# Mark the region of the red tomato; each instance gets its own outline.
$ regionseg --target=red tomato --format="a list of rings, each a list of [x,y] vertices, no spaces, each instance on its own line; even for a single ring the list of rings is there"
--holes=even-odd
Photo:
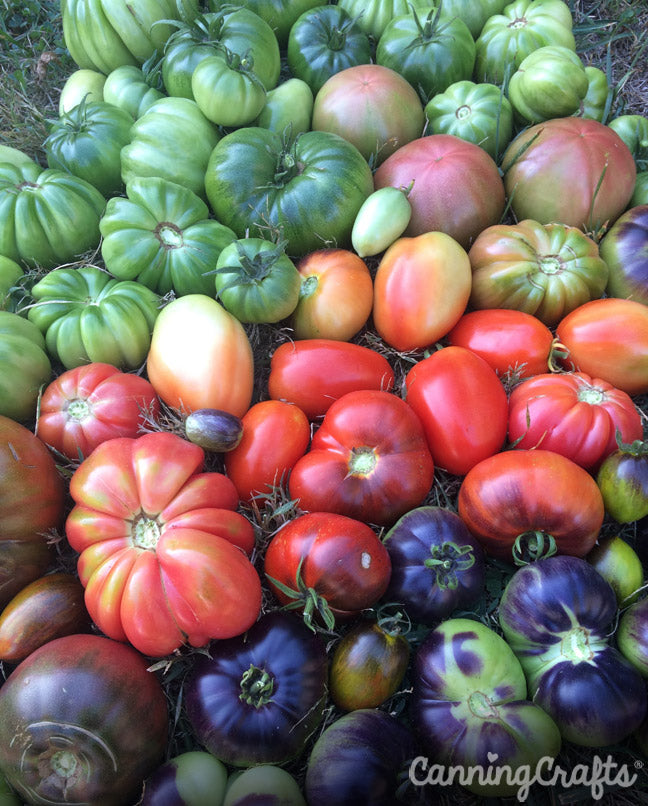
[[[332,619],[348,619],[376,603],[387,589],[391,572],[391,564],[388,552],[373,530],[366,523],[338,514],[323,512],[311,512],[299,516],[290,521],[276,533],[267,547],[264,567],[271,589],[280,602],[303,610],[306,621],[318,614],[332,627]]]
[[[242,418],[243,433],[239,445],[231,451],[227,452],[224,458],[226,473],[233,483],[241,500],[250,503],[259,493],[268,493],[272,487],[286,484],[288,474],[295,463],[307,450],[311,435],[310,424],[306,416],[296,405],[276,400],[266,400],[254,404]]]
[[[648,392],[648,306],[629,299],[607,297],[586,303],[565,316],[556,328],[557,337],[569,352],[564,364],[567,368],[575,369],[604,380],[632,396]]]
[[[457,475],[464,475],[481,460],[501,450],[506,440],[508,405],[506,392],[496,373],[482,357],[465,348],[451,346],[439,350],[417,363],[408,373],[405,380],[408,402],[422,422],[435,465]]]
[[[370,524],[389,525],[406,512],[422,503],[432,485],[434,469],[421,424],[413,409],[396,395],[381,391],[367,390],[348,393],[332,404],[314,435],[310,450],[293,466],[288,487],[291,498],[297,499],[300,507],[308,511],[335,512]]]
[[[387,249],[379,264],[374,282],[373,322],[378,333],[386,343],[400,351],[421,350],[446,335],[464,313],[470,294],[472,273],[467,253],[454,239],[442,232],[428,232],[414,238],[400,238]]]
[[[618,429],[624,443],[630,443],[643,438],[643,425],[640,413],[629,395],[606,382],[578,372],[560,374],[546,373],[527,379],[515,387],[510,395],[508,432],[509,440],[519,448],[527,449],[541,447],[567,457],[581,466],[591,470],[596,468],[604,458],[617,449],[616,433]]]
[[[458,496],[458,513],[472,533],[491,556],[510,562],[516,557],[523,557],[529,545],[534,550],[548,547],[552,538],[558,553],[584,557],[596,543],[605,514],[602,496],[596,482],[588,472],[569,459],[551,451],[538,449],[503,451],[483,460],[470,470],[462,482]]]
[[[308,339],[296,342],[287,342],[278,347],[272,356],[268,384],[268,391],[271,398],[294,403],[312,420],[324,414],[333,402],[348,392],[369,389],[390,391],[394,383],[394,371],[385,357],[372,349],[353,343],[327,339]]]
[[[373,178],[376,190],[384,186],[407,187],[414,182],[408,198],[413,210],[406,235],[415,236],[428,232],[439,231],[447,233],[467,249],[480,232],[499,221],[505,206],[504,186],[495,162],[481,147],[452,135],[436,134],[419,138],[402,147],[380,165]]]
[[[46,388],[41,398],[37,428],[38,436],[46,443],[71,460],[86,458],[98,444],[111,438],[137,436],[145,415],[156,417],[159,411],[159,400],[151,384],[144,378],[131,373],[126,373],[109,364],[91,363],[65,371]]]
[[[373,303],[373,280],[366,264],[356,253],[343,249],[321,249],[306,256],[296,265],[301,277],[301,288],[298,304],[292,315],[292,325],[296,339],[322,338],[348,341],[364,326],[370,316]]]
[[[75,504],[65,524],[69,544],[79,553],[78,574],[86,589],[85,602],[92,619],[108,637],[129,642],[143,654],[162,657],[186,643],[200,647],[213,638],[233,637],[245,631],[257,618],[261,604],[261,582],[245,551],[251,551],[255,539],[252,524],[235,510],[239,498],[232,482],[221,473],[203,473],[204,455],[203,449],[170,433],[156,432],[134,439],[120,438],[101,443],[74,473],[69,486]]]
[[[447,339],[450,345],[464,347],[481,356],[501,377],[511,370],[521,378],[547,372],[552,365],[554,352],[559,350],[551,330],[535,316],[515,309],[484,309],[465,313],[447,335]]]
[[[372,160],[376,166],[402,146],[420,136],[424,128],[425,118],[423,106],[416,90],[395,70],[376,64],[365,64],[346,68],[331,76],[315,95],[312,117],[312,129],[333,132],[355,145],[367,160]]]

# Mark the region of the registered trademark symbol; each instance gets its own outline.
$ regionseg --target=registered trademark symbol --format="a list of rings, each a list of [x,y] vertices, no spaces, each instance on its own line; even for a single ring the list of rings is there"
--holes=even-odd
[[[638,759],[634,761],[634,768],[640,770],[638,769],[642,769],[644,765],[644,763],[642,760]]]

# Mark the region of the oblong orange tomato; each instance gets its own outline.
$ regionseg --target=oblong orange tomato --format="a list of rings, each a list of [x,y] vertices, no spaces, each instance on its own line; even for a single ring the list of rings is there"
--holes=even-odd
[[[171,407],[186,412],[204,408],[220,409],[240,417],[246,412],[251,403],[254,379],[254,362],[252,348],[242,324],[214,299],[200,293],[180,297],[172,301],[161,311],[155,323],[147,361],[147,373],[150,382],[161,399]]]
[[[296,339],[323,338],[348,341],[364,326],[370,316],[373,304],[373,281],[366,263],[355,253],[345,249],[330,248],[318,250],[307,255],[298,263],[297,268],[301,277],[301,288],[297,306],[292,315],[292,325]]]
[[[405,237],[399,239],[387,249],[380,262],[374,280],[373,320],[376,331],[387,344],[402,352],[423,349],[445,336],[457,322],[464,312],[470,296],[472,277],[470,262],[466,251],[456,240],[442,232],[428,232],[411,238]]]

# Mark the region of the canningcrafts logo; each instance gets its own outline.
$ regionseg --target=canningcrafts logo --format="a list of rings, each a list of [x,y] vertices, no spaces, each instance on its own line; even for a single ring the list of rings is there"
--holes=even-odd
[[[630,788],[637,782],[639,770],[644,766],[640,759],[631,764],[617,764],[609,754],[605,759],[594,755],[591,765],[579,764],[568,770],[561,768],[552,757],[542,757],[534,768],[529,765],[523,765],[513,768],[508,765],[495,765],[499,755],[488,752],[488,766],[447,766],[439,764],[431,764],[428,758],[418,755],[409,766],[409,779],[416,786],[449,786],[456,784],[467,786],[478,784],[482,786],[495,786],[503,784],[517,789],[516,796],[520,803],[527,801],[530,788],[535,785],[550,787],[560,786],[566,789],[576,786],[585,786],[589,788],[593,799],[599,801],[608,787]]]

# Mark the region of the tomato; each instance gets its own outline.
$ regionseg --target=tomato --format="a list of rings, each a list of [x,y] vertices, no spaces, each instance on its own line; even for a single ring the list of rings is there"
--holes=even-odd
[[[378,390],[362,390],[347,393],[332,403],[313,437],[310,450],[293,465],[288,484],[289,495],[306,511],[334,512],[377,525],[391,524],[408,510],[422,503],[432,486],[434,467],[421,423],[413,408],[394,394]]]
[[[83,601],[84,590],[76,575],[60,572],[54,572],[38,578],[28,584],[12,598],[0,613],[0,660],[12,663],[20,662],[39,647],[59,637],[89,631],[92,624]]]
[[[424,125],[424,115],[423,106],[415,90],[402,75],[388,67],[371,63],[349,67],[334,74],[324,83],[315,96],[312,119],[312,129],[336,133],[354,145],[371,165],[378,165],[402,146],[421,136]]]
[[[477,39],[485,23],[491,16],[501,13],[503,8],[508,4],[507,0],[482,0],[477,4],[470,0],[443,0],[443,9],[445,14],[460,16],[468,26],[474,38]]]
[[[373,192],[365,201],[356,215],[352,232],[352,244],[354,249],[360,257],[376,255],[386,249],[403,234],[409,223],[412,213],[412,208],[407,198],[410,188],[395,188],[387,186]]]
[[[527,449],[538,447],[559,453],[587,469],[593,470],[617,448],[617,436],[625,442],[640,440],[643,435],[643,423],[639,410],[627,393],[602,380],[594,378],[582,372],[565,373],[544,373],[524,380],[512,390],[509,401],[508,439],[518,448]]]
[[[347,620],[376,603],[384,593],[388,585],[391,566],[388,553],[375,533],[368,525],[353,518],[330,512],[310,512],[296,517],[285,524],[272,538],[265,552],[264,569],[270,588],[282,605],[301,611],[307,625],[312,626],[313,619],[320,619],[329,629],[333,628],[336,619]]]
[[[645,168],[646,159],[648,158],[648,118],[641,115],[625,114],[612,119],[608,124],[622,139],[626,144],[630,150],[637,165],[637,169],[641,170]]]
[[[463,314],[470,295],[471,281],[470,263],[466,251],[450,236],[442,232],[428,232],[418,236],[398,238],[385,252],[379,264],[374,280],[373,322],[377,332],[385,342],[399,351],[421,350],[445,336]]]
[[[12,309],[11,291],[18,286],[17,285],[24,276],[23,270],[19,264],[12,260],[4,256],[0,256],[0,311]]]
[[[215,271],[215,285],[217,295],[226,309],[243,323],[275,323],[290,316],[298,303],[301,284],[301,278],[294,263],[285,252],[283,243],[276,244],[263,238],[246,238],[236,240],[224,247],[217,259]]]
[[[609,85],[607,75],[603,70],[592,65],[585,65],[585,71],[588,81],[588,88],[585,96],[581,100],[579,108],[575,115],[581,117],[594,119],[600,122],[604,122],[607,112],[607,107],[608,99],[611,95],[611,89]]]
[[[451,346],[436,351],[413,366],[405,377],[406,399],[423,424],[428,445],[436,466],[456,475],[464,475],[480,461],[501,450],[506,438],[508,407],[506,392],[496,373],[482,357],[463,347]]]
[[[213,295],[213,270],[221,251],[237,238],[231,230],[209,217],[209,210],[204,201],[186,187],[159,177],[134,177],[126,185],[126,197],[115,197],[109,200],[99,225],[102,236],[101,254],[107,269],[115,278],[122,280],[134,280],[163,295],[173,291],[176,296],[191,294]]]
[[[62,170],[44,169],[32,161],[18,166],[0,162],[0,254],[12,260],[47,269],[72,261],[81,254],[96,247],[100,240],[99,221],[106,204],[105,199],[93,185]]]
[[[62,522],[65,502],[65,486],[52,457],[45,444],[24,426],[5,416],[0,416],[0,607],[2,607],[27,584],[45,573],[51,559],[47,536],[48,532],[59,528]]]
[[[632,523],[648,516],[648,443],[639,438],[631,444],[624,443],[618,438],[618,448],[608,455],[597,470],[596,480],[602,494],[607,513],[619,523]]]
[[[623,608],[636,600],[644,581],[644,573],[641,559],[631,546],[619,536],[616,535],[598,542],[596,546],[584,557],[610,584],[614,590],[619,608]]]
[[[282,82],[275,88],[267,92],[265,104],[257,118],[251,125],[269,129],[281,135],[286,131],[290,131],[294,135],[305,132],[310,130],[314,100],[312,91],[306,82],[294,77]]]
[[[280,803],[282,799],[290,806],[307,806],[296,778],[282,767],[266,764],[247,768],[236,775],[230,777],[228,781],[226,796],[222,806],[245,806],[249,799],[274,798]],[[204,806],[213,806],[211,801]]]
[[[184,421],[184,436],[190,441],[207,450],[219,452],[226,452],[236,447],[240,442],[243,435],[243,427],[241,419],[234,415],[222,410],[207,408],[203,408],[194,411],[187,415]]]
[[[161,399],[173,408],[187,412],[203,408],[222,409],[241,418],[251,404],[254,380],[254,364],[252,348],[241,323],[216,301],[206,295],[192,294],[175,299],[161,311],[154,328],[146,364],[148,378]]]
[[[464,314],[447,334],[447,340],[450,345],[464,347],[481,356],[501,377],[514,372],[516,377],[523,378],[546,372],[553,366],[554,358],[560,350],[550,329],[535,316],[516,309],[495,308],[470,311]]]
[[[93,69],[84,68],[73,71],[66,80],[61,90],[58,107],[59,117],[71,110],[84,99],[89,102],[103,101],[103,89],[106,79],[106,75]]]
[[[341,5],[320,5],[306,10],[296,20],[289,33],[287,51],[287,61],[292,75],[306,82],[315,95],[326,81],[331,76],[353,66],[371,63],[371,45],[369,37],[354,18]]]
[[[634,206],[621,215],[604,236],[599,245],[601,256],[609,268],[609,275],[607,290],[608,296],[632,299],[648,305],[648,204]]]
[[[251,124],[257,117],[265,105],[266,98],[265,89],[252,70],[248,59],[229,52],[224,56],[219,54],[202,59],[194,69],[191,79],[192,94],[199,108],[206,118],[217,125],[225,127],[239,127]]]
[[[138,795],[143,779],[162,762],[168,743],[168,709],[165,693],[157,677],[147,669],[147,662],[132,648],[98,635],[79,634],[56,638],[37,649],[16,668],[0,689],[0,771],[28,803],[83,803],[89,806],[122,806],[133,801]]]
[[[123,146],[130,142],[130,131],[134,120],[129,113],[104,101],[88,102],[85,99],[50,125],[49,133],[43,145],[49,167],[66,171],[87,181],[107,197],[120,191],[122,187],[120,153]]]
[[[468,26],[459,15],[445,14],[445,9],[436,7],[422,10],[412,9],[407,13],[392,18],[385,27],[377,43],[376,60],[378,64],[391,68],[404,77],[418,92],[424,103],[437,93],[445,90],[456,81],[468,80],[472,77],[476,51],[475,42]]]
[[[500,155],[511,140],[513,129],[513,113],[511,105],[502,88],[490,83],[478,83],[468,80],[460,80],[453,83],[443,91],[434,94],[426,104],[425,111],[427,122],[426,132],[430,134],[445,134],[454,135],[481,147],[494,159],[498,160]]]
[[[79,553],[77,569],[85,591],[85,604],[94,622],[108,637],[129,642],[144,655],[161,656],[170,653],[185,643],[202,647],[212,638],[227,638],[244,632],[258,618],[261,602],[261,582],[247,555],[255,545],[251,522],[235,511],[239,500],[232,482],[220,473],[203,473],[204,450],[170,433],[157,431],[134,439],[118,438],[104,442],[74,471],[69,488],[75,504],[66,521],[66,534],[71,547]]]
[[[477,236],[469,252],[472,271],[471,306],[478,309],[489,308],[509,308],[523,311],[534,315],[549,327],[555,326],[562,317],[582,303],[601,297],[605,289],[609,273],[607,265],[600,255],[597,243],[576,227],[557,223],[542,224],[537,221],[527,219],[514,224],[501,224],[488,227]]]
[[[153,327],[158,315],[160,301],[158,295],[139,283],[114,279],[106,272],[93,265],[84,265],[77,268],[61,268],[49,272],[32,287],[31,293],[36,301],[29,309],[28,317],[44,334],[48,352],[68,369],[92,362],[108,363],[118,368],[136,369],[143,363],[149,349]]]
[[[296,405],[276,400],[264,400],[253,405],[242,417],[242,437],[240,443],[225,455],[225,471],[234,484],[241,500],[251,504],[256,497],[270,493],[275,486],[286,486],[288,476],[293,465],[306,451],[310,442],[310,425],[306,416]]]
[[[606,381],[633,396],[648,392],[648,306],[633,300],[607,297],[583,304],[565,316],[557,325],[556,332],[559,339],[569,352],[564,361],[565,365]]]
[[[271,359],[268,391],[271,398],[295,403],[311,420],[324,415],[333,402],[348,392],[366,389],[390,391],[394,383],[394,371],[385,357],[376,351],[358,344],[330,339],[317,338],[284,343],[275,350]]]
[[[584,557],[596,543],[605,513],[602,496],[593,478],[586,470],[562,455],[542,449],[526,450],[517,449],[498,453],[481,461],[470,470],[462,481],[458,496],[458,514],[489,555],[509,562],[524,561],[528,550],[533,557],[557,550],[558,553]]]
[[[205,180],[208,199],[217,220],[234,230],[239,238],[250,236],[265,237],[270,229],[287,242],[286,252],[293,257],[299,257],[324,246],[334,245],[344,248],[350,240],[354,218],[365,199],[373,190],[372,174],[367,162],[353,145],[337,135],[327,132],[308,131],[293,138],[259,127],[244,127],[227,134],[213,150],[209,159]]]
[[[42,441],[71,460],[79,461],[88,456],[101,442],[118,437],[137,437],[146,418],[155,419],[159,411],[159,402],[154,389],[146,379],[138,375],[122,372],[112,365],[95,362],[65,371],[49,384],[42,395],[39,408],[36,432]]]
[[[452,237],[466,249],[483,229],[498,222],[504,210],[505,196],[503,183],[494,160],[481,147],[452,135],[434,134],[416,139],[400,148],[379,166],[374,176],[375,189],[386,186],[407,187],[413,182],[408,198],[412,208],[412,216],[405,235],[414,236],[439,230]]]
[[[36,414],[38,398],[41,388],[49,382],[52,374],[51,363],[46,351],[45,340],[37,326],[17,314],[6,311],[0,311],[0,415],[19,421],[28,421]]]
[[[378,43],[386,26],[391,19],[398,16],[410,13],[412,5],[418,9],[429,10],[432,4],[426,0],[416,0],[412,3],[405,0],[341,0],[340,4],[353,18],[357,20],[360,27]]]
[[[373,280],[366,263],[351,251],[343,249],[321,249],[304,256],[297,265],[301,283],[297,305],[291,317],[291,323],[296,339],[312,339],[319,338],[348,341],[356,335],[367,322],[373,308]]]
[[[266,21],[274,32],[281,47],[285,49],[287,45],[290,30],[302,13],[311,8],[320,5],[320,0],[233,0],[208,0],[208,5],[214,12],[224,8],[239,7],[243,6],[257,14]]]
[[[140,117],[158,100],[165,97],[161,89],[161,83],[156,82],[155,73],[146,73],[136,65],[124,65],[114,69],[106,76],[103,88],[103,100],[128,112],[135,121]]]
[[[593,232],[614,222],[625,209],[633,192],[636,179],[636,169],[632,155],[625,143],[613,130],[596,120],[574,117],[557,118],[530,126],[517,135],[504,153],[501,167],[504,174],[504,183],[513,213],[518,220],[531,219],[543,224],[555,222]]]
[[[644,678],[648,678],[648,600],[642,599],[630,606],[621,615],[616,635],[617,644],[621,653]]]
[[[410,646],[408,640],[401,632],[397,624],[393,624],[388,616],[377,620],[363,620],[346,632],[333,649],[329,673],[329,690],[331,698],[337,707],[347,711],[378,707],[396,693],[403,680],[410,659]]]
[[[162,806],[171,802],[179,806],[222,806],[228,781],[228,772],[224,764],[209,752],[198,750],[184,752],[165,761],[144,781],[141,799],[137,802],[141,806]]]

